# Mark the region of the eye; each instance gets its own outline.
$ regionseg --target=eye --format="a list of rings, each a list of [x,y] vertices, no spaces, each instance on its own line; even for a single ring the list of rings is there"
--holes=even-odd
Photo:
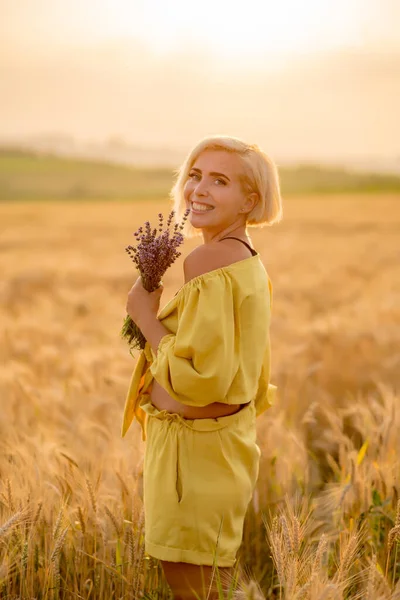
[[[225,180],[218,178],[214,181],[218,182],[217,181],[221,183],[222,185],[226,185],[226,184]]]
[[[189,178],[193,179],[194,178],[199,177],[199,174],[198,174],[194,172],[190,173],[189,174]]]

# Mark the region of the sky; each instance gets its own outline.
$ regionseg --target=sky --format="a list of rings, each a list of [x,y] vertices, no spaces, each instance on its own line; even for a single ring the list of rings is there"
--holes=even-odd
[[[78,140],[101,140],[120,138],[134,144],[190,149],[201,137],[214,133],[230,134],[258,143],[273,156],[285,160],[305,159],[318,160],[377,158],[400,161],[400,34],[400,0],[245,0],[203,0],[191,3],[179,0],[0,0],[0,140],[62,133]]]

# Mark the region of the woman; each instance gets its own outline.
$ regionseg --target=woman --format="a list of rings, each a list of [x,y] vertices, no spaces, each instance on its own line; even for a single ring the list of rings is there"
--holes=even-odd
[[[188,207],[191,212],[184,231],[188,236],[202,235],[204,242],[188,255],[184,262],[185,283],[172,300],[158,313],[162,288],[148,294],[139,277],[128,294],[127,311],[148,340],[135,367],[125,407],[123,436],[135,416],[140,422],[146,442],[144,465],[145,547],[148,554],[161,560],[166,577],[176,598],[189,598],[210,584],[214,563],[221,570],[231,570],[242,538],[244,517],[258,477],[260,451],[256,441],[256,417],[273,403],[276,387],[270,383],[270,345],[269,330],[272,295],[272,285],[258,253],[252,248],[246,227],[269,225],[281,219],[282,207],[277,170],[270,158],[258,147],[229,136],[214,136],[204,139],[190,152],[180,169],[171,194],[178,220]]]

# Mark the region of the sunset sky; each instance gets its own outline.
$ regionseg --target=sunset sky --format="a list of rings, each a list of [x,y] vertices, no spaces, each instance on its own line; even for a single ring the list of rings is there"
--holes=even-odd
[[[400,0],[283,0],[271,2],[264,0],[231,1],[205,0],[194,2],[153,0],[0,0],[0,139],[57,133],[70,135],[79,140],[101,140],[117,136],[135,144],[189,148],[202,136],[212,133],[232,134],[260,144],[274,156],[289,160],[298,158],[327,160],[377,157],[400,160]]]

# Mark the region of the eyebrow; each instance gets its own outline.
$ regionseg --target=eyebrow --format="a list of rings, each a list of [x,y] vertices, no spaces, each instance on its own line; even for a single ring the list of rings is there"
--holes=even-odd
[[[225,178],[229,181],[230,181],[229,177],[226,175],[222,173],[216,172],[210,172],[210,175],[215,176],[221,176]],[[193,167],[190,169],[198,172],[201,173],[201,169],[196,168]]]

